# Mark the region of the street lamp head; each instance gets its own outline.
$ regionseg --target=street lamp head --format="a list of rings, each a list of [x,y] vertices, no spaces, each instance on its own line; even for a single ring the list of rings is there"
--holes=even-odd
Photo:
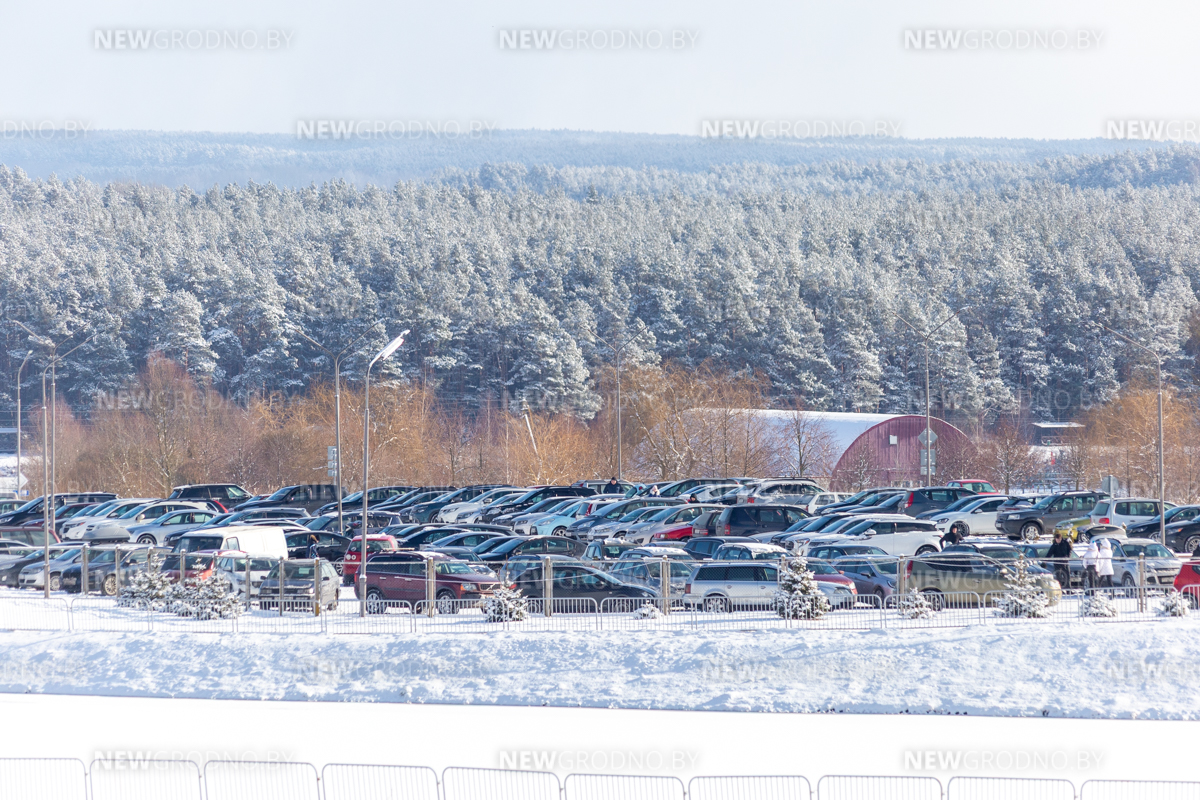
[[[410,332],[406,329],[379,352],[373,360],[373,363],[382,360],[386,359],[392,355],[403,343],[406,335]]]

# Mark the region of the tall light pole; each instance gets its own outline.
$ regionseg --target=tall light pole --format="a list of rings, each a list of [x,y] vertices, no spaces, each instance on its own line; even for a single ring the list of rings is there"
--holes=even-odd
[[[363,452],[364,468],[362,497],[363,503],[361,532],[361,559],[359,573],[359,582],[360,616],[366,616],[366,572],[367,556],[369,464],[369,382],[371,369],[377,362],[387,359],[403,344],[405,336],[410,332],[406,329],[381,350],[369,363],[365,374],[364,391],[364,439]]]
[[[1164,444],[1163,397],[1161,372],[1162,358],[1159,354],[1135,341],[1129,337],[1110,328],[1102,323],[1098,323],[1104,329],[1140,350],[1150,355],[1155,359],[1156,367],[1157,392],[1158,434],[1157,450],[1158,460],[1158,475],[1160,510],[1159,519],[1159,541],[1166,548],[1165,529],[1165,489]]]
[[[43,477],[44,563],[44,598],[50,599],[50,571],[49,567],[53,508],[53,498],[56,493],[54,463],[56,455],[55,448],[55,431],[51,428],[48,435],[46,379],[48,372],[51,376],[50,402],[56,404],[56,365],[100,334],[96,332],[62,355],[57,355],[57,350],[64,342],[52,343],[51,356],[47,365],[42,372],[43,420]],[[44,339],[19,321],[13,321],[36,339]],[[47,458],[46,445],[48,437],[50,442],[49,458]],[[55,417],[51,408],[51,420]]]
[[[934,334],[953,319],[957,318],[958,314],[970,307],[970,305],[953,312],[939,323],[931,330],[923,333],[902,316],[893,310],[891,313],[924,341],[925,381],[925,469],[927,485],[933,486],[932,457],[933,450],[932,445],[930,391],[930,365],[929,352],[930,342]]]
[[[333,359],[335,383],[335,478],[337,486],[337,517],[338,533],[343,535],[343,508],[341,463],[340,406],[340,360],[354,348],[370,331],[383,322],[382,318],[373,324],[366,331],[345,348],[336,354],[328,348],[300,330],[297,333]]]
[[[594,337],[614,353],[616,360],[617,394],[616,408],[617,416],[617,436],[618,462],[617,477],[618,481],[623,480],[623,460],[622,443],[623,437],[622,418],[621,383],[621,354],[628,345],[632,343],[648,330],[643,324],[637,331],[622,342],[617,338],[618,345],[612,344],[598,335]]]
[[[17,374],[16,390],[16,493],[19,499],[21,495],[21,486],[20,482],[22,477],[21,464],[22,433],[21,424],[22,409],[21,402],[21,376],[26,365],[32,356],[32,349],[26,353]]]

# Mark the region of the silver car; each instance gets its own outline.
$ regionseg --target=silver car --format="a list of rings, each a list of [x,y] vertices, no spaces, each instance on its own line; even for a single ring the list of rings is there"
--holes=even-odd
[[[62,571],[68,567],[80,561],[82,557],[82,548],[77,547],[62,551],[56,554],[52,551],[52,558],[50,562],[50,591],[58,591],[61,587],[60,583]],[[40,562],[23,567],[18,578],[18,588],[44,589],[45,566]]]
[[[727,612],[739,609],[764,610],[772,608],[775,593],[778,589],[778,568],[772,564],[763,562],[756,563],[714,562],[699,565],[686,585],[686,590],[683,600],[685,606],[711,612]],[[852,606],[855,601],[855,592],[843,584],[817,580],[817,586],[835,608]]]
[[[193,510],[210,511],[206,504],[185,501],[163,500],[146,503],[131,509],[121,516],[116,518],[109,518],[87,523],[81,531],[77,529],[76,537],[80,537],[97,529],[111,527],[122,528],[127,531],[132,527],[156,520],[168,513],[185,510]]]
[[[63,539],[79,539],[88,528],[88,524],[92,525],[92,529],[107,520],[115,520],[133,509],[148,503],[156,502],[157,498],[126,498],[107,502],[93,509],[87,509],[64,523],[61,535]]]
[[[128,529],[130,540],[143,544],[159,546],[166,544],[168,535],[192,530],[208,523],[217,515],[213,512],[194,509],[187,509],[167,513],[149,523],[132,526]]]
[[[1145,555],[1145,585],[1173,586],[1177,575],[1182,567],[1182,562],[1166,548],[1152,540],[1135,538],[1120,540],[1105,536],[1112,546],[1113,585],[1132,587],[1142,585],[1139,579],[1140,571],[1139,562],[1141,557]]]

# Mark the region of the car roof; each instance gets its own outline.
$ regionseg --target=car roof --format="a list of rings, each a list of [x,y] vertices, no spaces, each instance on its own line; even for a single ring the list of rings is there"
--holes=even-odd
[[[785,549],[777,545],[753,541],[749,542],[745,542],[731,543],[745,548],[753,552],[787,552]]]

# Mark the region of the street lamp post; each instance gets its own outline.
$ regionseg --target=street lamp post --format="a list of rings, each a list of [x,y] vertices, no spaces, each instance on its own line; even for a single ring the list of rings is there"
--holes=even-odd
[[[342,476],[341,471],[340,398],[340,360],[352,350],[370,331],[383,322],[383,319],[377,321],[349,345],[337,354],[299,329],[297,333],[333,359],[335,383],[335,479],[337,486],[337,522],[339,535],[344,533],[343,520]]]
[[[1159,519],[1159,541],[1166,548],[1165,529],[1165,484],[1163,399],[1161,369],[1162,365],[1162,358],[1159,354],[1135,341],[1129,337],[1110,328],[1102,323],[1098,323],[1104,329],[1140,350],[1150,355],[1155,359],[1156,367],[1157,391],[1158,438],[1157,446],[1158,464],[1158,475],[1160,510]]]
[[[933,449],[932,445],[930,391],[930,365],[929,352],[930,342],[934,334],[969,306],[953,312],[932,329],[926,332],[920,331],[902,316],[893,310],[891,313],[924,341],[925,387],[925,472],[928,485],[933,485],[932,460]]]
[[[42,372],[43,426],[43,506],[44,598],[50,599],[50,551],[53,509],[53,498],[56,493],[55,478],[55,432],[51,426],[48,432],[46,379],[49,372],[51,379],[50,402],[56,404],[56,365],[99,335],[97,331],[61,356],[56,354],[63,341],[52,345],[49,362]],[[13,321],[35,338],[43,338],[19,321]],[[47,458],[46,447],[47,439],[50,443],[49,458]],[[51,408],[51,421],[55,416]]]
[[[369,363],[365,374],[364,391],[364,436],[363,455],[364,467],[362,496],[361,555],[359,574],[359,600],[360,616],[366,616],[366,570],[368,547],[367,539],[368,523],[369,450],[369,383],[371,370],[377,362],[387,359],[403,344],[405,336],[410,332],[406,329],[379,352]]]
[[[617,438],[618,458],[617,477],[618,481],[623,480],[623,456],[622,447],[623,441],[621,387],[621,354],[626,347],[648,330],[643,324],[634,334],[622,342],[618,339],[619,344],[615,346],[597,334],[596,338],[614,353],[616,360],[617,394],[616,408],[617,418]]]
[[[22,413],[21,400],[21,376],[26,365],[32,356],[31,350],[26,353],[17,374],[16,392],[16,488],[18,499],[21,495],[21,486],[20,482],[22,477],[21,466],[21,454],[22,440],[21,417]]]

